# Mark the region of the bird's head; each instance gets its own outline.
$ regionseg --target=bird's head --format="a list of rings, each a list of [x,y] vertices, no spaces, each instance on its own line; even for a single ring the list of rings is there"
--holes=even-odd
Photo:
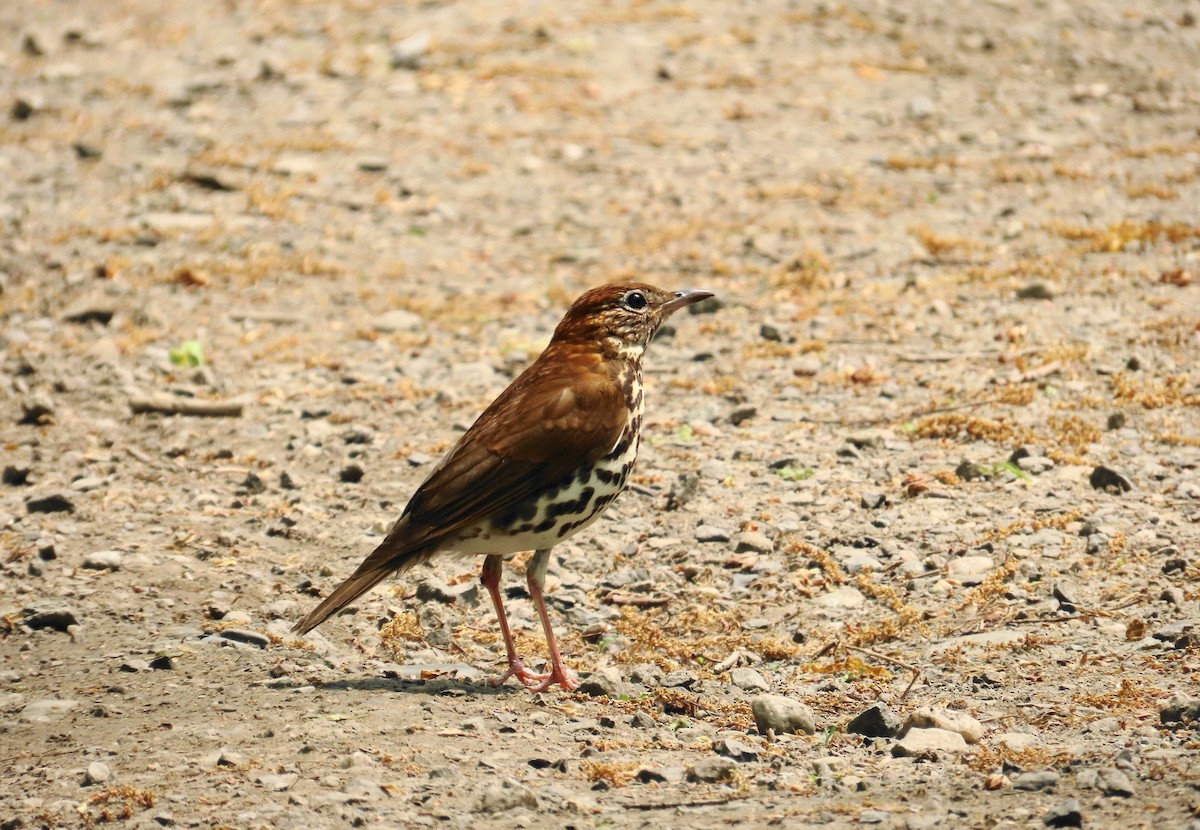
[[[713,296],[712,292],[700,290],[666,291],[644,283],[614,283],[592,289],[580,296],[572,305],[556,329],[552,340],[562,342],[583,342],[595,344],[604,352],[606,357],[637,360],[664,321],[678,309]]]

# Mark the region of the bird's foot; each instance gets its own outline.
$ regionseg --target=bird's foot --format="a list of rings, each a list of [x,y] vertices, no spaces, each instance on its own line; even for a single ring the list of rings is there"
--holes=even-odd
[[[527,685],[533,693],[540,693],[546,691],[552,686],[556,684],[567,691],[573,691],[580,687],[580,681],[564,665],[556,664],[548,674],[541,676],[542,680],[537,686]]]
[[[491,680],[492,686],[499,686],[505,683],[510,677],[514,677],[524,686],[528,688],[541,683],[550,677],[551,673],[543,674],[534,672],[525,667],[520,659],[513,659],[509,664],[507,671],[499,677]]]

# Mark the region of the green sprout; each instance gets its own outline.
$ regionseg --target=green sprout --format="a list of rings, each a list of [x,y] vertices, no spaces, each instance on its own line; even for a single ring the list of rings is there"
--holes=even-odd
[[[199,340],[190,340],[182,342],[179,347],[170,349],[168,354],[171,364],[192,368],[204,365],[205,361],[203,346]]]

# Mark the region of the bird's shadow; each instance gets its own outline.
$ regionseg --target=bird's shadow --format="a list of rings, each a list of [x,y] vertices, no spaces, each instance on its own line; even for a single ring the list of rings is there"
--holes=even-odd
[[[322,692],[395,692],[403,694],[425,694],[429,696],[462,697],[499,697],[524,692],[524,688],[508,684],[497,685],[485,678],[460,678],[448,674],[431,678],[404,678],[400,676],[367,675],[328,681],[299,682],[268,687],[276,691],[289,692],[302,685],[311,686]]]
[[[418,679],[392,678],[372,676],[313,683],[316,689],[324,691],[393,692],[417,695],[467,697],[465,696],[488,697],[508,696],[525,690],[508,684],[497,686],[484,679],[448,678]]]

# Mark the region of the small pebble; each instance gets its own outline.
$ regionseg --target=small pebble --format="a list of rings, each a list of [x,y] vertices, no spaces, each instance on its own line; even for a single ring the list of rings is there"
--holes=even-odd
[[[83,786],[92,786],[106,783],[110,780],[112,776],[110,768],[102,762],[97,761],[89,764],[85,772],[83,779]]]
[[[123,553],[113,550],[103,550],[91,553],[85,556],[82,564],[84,568],[95,570],[106,570],[115,571],[121,568]]]
[[[521,807],[536,810],[539,805],[538,799],[531,789],[510,778],[505,778],[486,787],[480,797],[475,812],[486,813],[495,813],[506,812]]]
[[[754,698],[751,703],[751,709],[758,733],[765,735],[772,731],[776,734],[796,733],[813,734],[817,731],[811,709],[801,702],[781,695],[767,694]]]

